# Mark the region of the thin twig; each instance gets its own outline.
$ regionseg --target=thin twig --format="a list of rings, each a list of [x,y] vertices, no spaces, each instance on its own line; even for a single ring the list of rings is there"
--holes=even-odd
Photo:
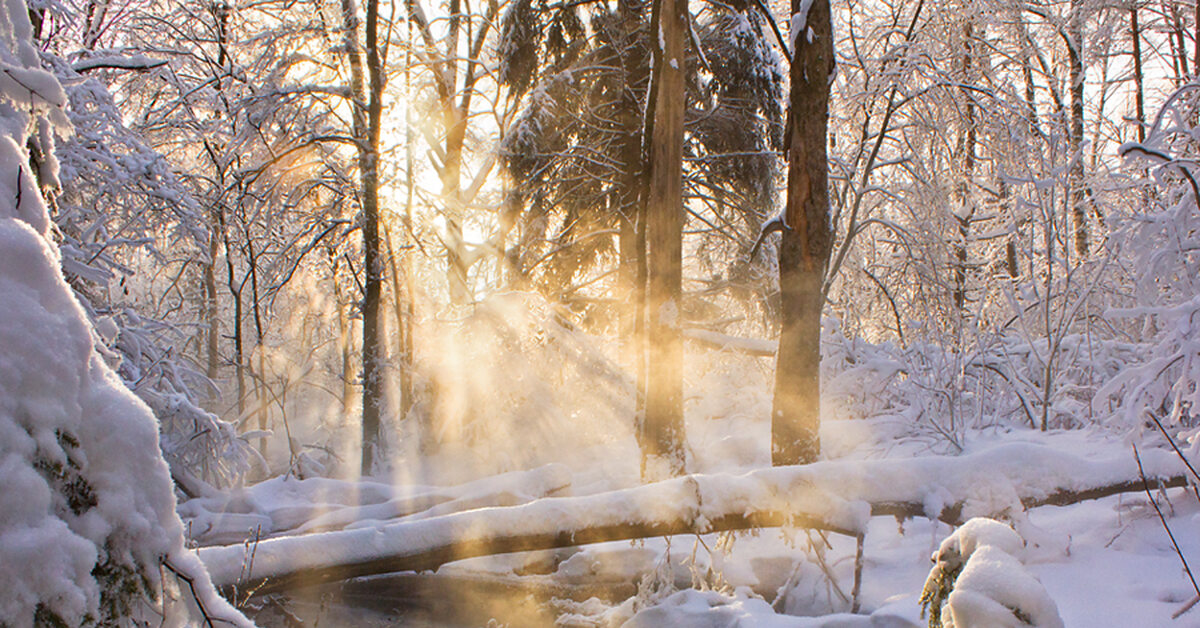
[[[1150,417],[1181,460],[1187,467],[1197,481],[1200,482],[1200,475],[1193,466],[1177,445],[1174,439],[1165,429],[1159,418],[1150,412]]]
[[[203,601],[197,593],[193,579],[189,576],[176,569],[169,561],[163,559],[162,565],[180,579],[187,583],[199,610],[205,622],[209,628],[214,628],[213,620],[207,611]],[[229,623],[234,623],[227,620],[220,620]]]
[[[1180,559],[1191,583],[1199,598],[1200,596],[1200,585],[1198,585],[1188,564],[1171,530],[1168,525],[1162,512],[1152,494],[1148,481],[1144,472],[1141,460],[1136,445],[1133,445],[1133,450],[1145,492],[1156,512],[1171,541],[1177,555]]]
[[[1184,614],[1193,608],[1198,603],[1200,603],[1200,595],[1198,595],[1195,597],[1176,612],[1172,614],[1172,619],[1176,619]]]
[[[854,575],[854,579],[851,596],[852,600],[851,613],[857,614],[860,609],[860,595],[861,589],[864,558],[864,547],[865,533],[859,533],[856,538],[857,542]]]

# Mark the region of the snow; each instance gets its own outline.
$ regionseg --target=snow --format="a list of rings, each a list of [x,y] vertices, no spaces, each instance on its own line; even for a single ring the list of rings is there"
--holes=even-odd
[[[989,626],[1019,628],[1023,626],[1034,626],[1040,628],[1062,628],[1063,623],[1054,604],[1040,583],[1028,573],[1012,555],[994,546],[986,545],[971,555],[946,603],[944,626],[948,628],[967,628],[975,626]]]
[[[813,0],[801,0],[800,6],[798,11],[792,14],[789,24],[789,40],[792,51],[795,51],[799,34],[808,30],[808,40],[810,44],[812,40],[811,29],[808,28],[808,14],[812,6]]]
[[[975,518],[968,521],[943,541],[933,558],[935,564],[923,588],[925,593],[932,596],[930,604],[941,604],[941,621],[946,628],[966,628],[976,626],[1062,628],[1063,622],[1053,601],[1039,581],[1024,568],[1019,557],[1024,556],[1024,540],[1011,528],[992,519]],[[940,587],[948,586],[944,579],[953,580],[952,589],[944,600],[938,592]]]
[[[55,76],[41,68],[40,57],[32,44],[28,11],[21,0],[7,0],[0,13],[0,168],[7,175],[0,178],[0,377],[0,475],[6,481],[0,495],[0,615],[7,626],[23,627],[56,619],[68,625],[83,625],[85,620],[124,625],[142,615],[166,612],[156,621],[184,619],[197,602],[214,617],[240,627],[250,624],[216,595],[201,565],[184,550],[181,522],[175,512],[173,486],[159,448],[157,423],[148,408],[127,389],[96,350],[87,316],[60,272],[60,256],[51,239],[47,207],[29,171],[25,142],[36,128],[43,148],[52,150],[48,121],[62,122],[65,95]],[[133,586],[132,617],[109,616],[101,602],[121,608],[122,600],[101,597]],[[161,563],[192,579],[196,598],[184,597],[177,584],[161,577]],[[139,596],[161,601],[161,611],[135,600]],[[144,581],[152,590],[139,593],[135,580]]]
[[[484,507],[516,505],[568,489],[572,475],[561,465],[546,465],[533,470],[506,473],[447,488],[415,485],[401,486],[380,483],[344,481],[322,478],[297,479],[290,477],[277,477],[251,486],[211,496],[192,499],[180,504],[178,510],[186,525],[190,539],[203,545],[237,543],[249,538],[268,538],[280,535],[352,528],[374,527],[393,520],[411,520]]]
[[[753,338],[743,338],[703,329],[684,329],[682,332],[685,337],[719,349],[727,349],[762,356],[774,356],[777,350],[777,345],[775,341]]]
[[[75,62],[71,66],[75,72],[83,73],[93,69],[102,68],[109,68],[133,70],[146,70],[165,65],[167,61],[152,59],[142,54],[123,55],[119,53],[110,55],[98,55]]]
[[[808,517],[834,529],[858,533],[867,530],[873,504],[908,503],[926,504],[927,495],[952,495],[962,502],[963,517],[1022,512],[1022,499],[1042,500],[1062,488],[1077,490],[1108,485],[1137,476],[1135,462],[1129,457],[1095,460],[1040,445],[1010,443],[963,456],[932,456],[913,459],[826,461],[804,466],[767,468],[740,474],[697,474],[631,488],[590,495],[545,498],[517,506],[480,509],[421,520],[380,525],[376,527],[263,540],[252,547],[237,545],[203,548],[198,552],[218,585],[231,585],[242,579],[277,578],[294,572],[343,564],[365,563],[384,556],[415,557],[442,547],[482,547],[491,539],[513,535],[550,536],[613,526],[665,526],[681,520],[700,533],[725,516],[783,513]],[[1177,475],[1180,461],[1169,452],[1156,450],[1143,453],[1143,463],[1149,478]],[[251,550],[254,556],[252,574],[243,571]]]
[[[91,572],[100,560],[133,561],[153,583],[158,581],[158,561],[177,557],[203,583],[203,571],[184,553],[181,523],[175,513],[173,488],[158,446],[157,424],[147,407],[124,387],[94,349],[87,319],[59,271],[57,251],[34,226],[45,226],[45,209],[33,188],[21,198],[25,209],[8,208],[0,217],[0,346],[0,444],[0,468],[6,481],[0,517],[0,565],[41,565],[35,571],[0,569],[0,614],[17,626],[30,624],[39,603],[71,623],[80,623],[85,615],[98,615],[100,588]],[[60,481],[38,470],[48,464],[76,470],[92,496],[78,504],[62,503]],[[6,137],[0,144],[0,163],[16,151],[16,144]],[[227,607],[209,590],[208,607]],[[129,552],[126,559],[115,552]]]
[[[1057,276],[1051,251],[1021,251],[1026,257],[1052,256],[1031,278],[1002,280],[1010,302],[979,299],[981,307],[1013,311],[1016,319],[988,311],[945,336],[937,299],[904,294],[935,294],[946,239],[917,213],[885,238],[860,239],[828,296],[850,331],[823,336],[822,461],[805,467],[769,468],[771,364],[771,328],[775,305],[766,293],[761,316],[727,306],[741,297],[704,293],[725,311],[707,329],[690,329],[685,400],[688,476],[641,485],[662,457],[640,468],[633,422],[637,383],[594,331],[609,323],[574,318],[576,309],[531,318],[532,306],[487,299],[460,319],[427,293],[423,316],[453,318],[434,334],[417,333],[421,361],[414,420],[396,421],[391,482],[282,476],[245,487],[180,489],[201,496],[177,505],[162,450],[173,465],[194,434],[229,429],[225,442],[237,443],[233,427],[202,411],[181,394],[132,395],[121,382],[141,381],[154,360],[113,369],[105,347],[129,340],[128,313],[93,310],[77,282],[114,290],[125,269],[109,244],[152,254],[149,243],[178,235],[187,214],[205,225],[208,209],[191,201],[187,184],[169,182],[174,165],[149,146],[178,142],[179,155],[194,153],[194,128],[142,139],[124,127],[152,76],[132,76],[118,107],[101,81],[70,74],[99,68],[148,69],[163,62],[118,50],[100,50],[69,65],[33,42],[25,3],[5,0],[0,16],[0,265],[0,623],[25,628],[41,607],[75,626],[104,607],[96,568],[112,563],[144,573],[175,615],[165,623],[197,623],[196,605],[219,620],[246,625],[211,586],[396,558],[402,566],[541,583],[636,587],[638,594],[614,604],[588,599],[570,610],[581,626],[922,626],[918,600],[932,553],[936,575],[957,574],[943,611],[948,626],[1064,626],[1195,625],[1199,611],[1170,620],[1195,595],[1151,502],[1159,503],[1187,558],[1200,556],[1200,508],[1194,488],[1131,492],[1065,507],[1038,506],[1063,491],[1082,491],[1122,482],[1140,489],[1131,441],[1141,450],[1149,481],[1184,478],[1187,469],[1166,442],[1200,462],[1196,197],[1178,176],[1195,168],[1190,102],[1156,118],[1146,142],[1118,147],[1135,168],[1154,168],[1138,191],[1098,161],[1096,243],[1108,247]],[[709,32],[747,50],[756,82],[782,78],[774,51],[756,40],[760,17],[748,12]],[[920,89],[921,58],[938,59],[938,47],[881,49],[865,39],[870,68],[881,63],[901,95]],[[888,227],[896,203],[920,210],[953,161],[914,187],[866,186],[880,197],[868,222]],[[293,362],[294,335],[274,335],[312,311],[289,307],[268,313],[267,336],[272,362]],[[1064,179],[1044,170],[1012,176],[1015,206],[1042,189],[1051,205]],[[285,118],[261,103],[242,111],[272,147],[287,145]],[[851,292],[857,270],[887,271],[872,279],[895,310],[895,343],[885,342],[893,311],[867,311],[880,300]],[[134,233],[112,231],[138,186],[152,217]],[[788,25],[792,49],[813,41],[812,0],[801,0]],[[331,459],[354,447],[354,408],[338,407],[328,429],[350,445],[329,448]],[[81,186],[104,182],[91,196],[59,195],[53,222],[38,186]],[[178,308],[193,308],[195,260],[210,261],[205,248],[177,278]],[[270,98],[339,94],[325,79],[288,90],[262,85]],[[554,112],[525,113],[509,137],[518,149]],[[540,551],[484,557],[489,542],[518,535]],[[1027,221],[986,228],[972,242],[1041,228],[1031,205]],[[535,88],[529,99],[544,104],[554,83],[584,85],[568,67]],[[688,298],[650,313],[662,324],[681,328]],[[1050,323],[1055,293],[1079,306],[1080,317]],[[1020,430],[1042,410],[1071,432]],[[838,181],[857,181],[854,166],[831,154]],[[988,118],[989,139],[1003,141],[1003,118]],[[1053,159],[1051,143],[1014,154]],[[583,35],[602,33],[602,16],[588,15]],[[176,348],[182,361],[196,357],[196,338]],[[61,217],[82,209],[77,238]],[[1097,297],[1075,298],[1071,285],[1090,291],[1094,267]],[[40,1],[65,25],[71,9]],[[334,345],[317,330],[305,350]],[[1047,304],[1042,323],[1020,314]],[[779,214],[758,232],[788,227]],[[247,85],[258,85],[250,69],[236,69]],[[1109,262],[1130,276],[1109,280]],[[148,614],[130,619],[146,625],[162,623]],[[259,150],[234,142],[231,155]],[[190,421],[197,429],[179,432],[169,426]],[[896,133],[917,128],[897,117]],[[836,124],[856,123],[835,110]],[[970,260],[994,259],[982,248]]]
[[[753,626],[757,628],[876,628],[892,626],[899,628],[912,625],[902,619],[886,613],[875,615],[859,615],[840,613],[817,617],[800,617],[777,614],[767,602],[745,590],[737,590],[731,596],[717,592],[688,589],[673,594],[654,606],[641,610],[622,624],[622,628],[657,628],[667,626],[712,627]]]

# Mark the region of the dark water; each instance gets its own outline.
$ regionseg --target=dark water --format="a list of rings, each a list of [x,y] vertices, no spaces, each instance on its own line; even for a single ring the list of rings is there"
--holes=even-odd
[[[511,628],[551,628],[556,616],[550,600],[567,598],[581,601],[593,597],[615,602],[633,595],[637,589],[631,582],[599,585],[560,585],[541,580],[478,576],[454,576],[406,573],[367,578],[253,599],[251,616],[262,628],[374,628],[388,626],[419,628],[473,628],[505,625]]]

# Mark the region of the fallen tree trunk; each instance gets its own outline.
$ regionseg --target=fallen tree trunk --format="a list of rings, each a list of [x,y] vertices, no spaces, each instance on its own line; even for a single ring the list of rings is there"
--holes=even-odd
[[[778,343],[771,340],[733,336],[705,329],[690,328],[683,330],[683,334],[686,339],[702,346],[720,351],[730,351],[758,357],[774,357],[777,351]]]
[[[394,487],[378,485],[362,494],[357,490],[361,485],[318,478],[306,480],[269,480],[261,485],[232,491],[217,498],[199,498],[182,503],[178,510],[189,531],[190,540],[203,547],[239,544],[251,536],[260,539],[328,532],[367,522],[377,522],[382,525],[391,520],[425,518],[486,507],[513,506],[567,491],[571,481],[570,471],[562,465],[550,464],[532,470],[511,472],[449,487],[411,487],[394,495]],[[311,497],[315,500],[304,504],[300,498],[283,500],[283,505],[275,505],[271,497],[275,491]],[[345,503],[363,499],[361,504]]]
[[[956,524],[972,516],[996,516],[1042,505],[1063,505],[1144,489],[1133,459],[1092,461],[1045,447],[1030,445],[1006,445],[973,455],[896,460],[830,461],[801,466],[766,468],[739,475],[693,475],[637,487],[588,496],[547,498],[519,506],[481,509],[380,527],[264,540],[258,544],[203,548],[197,551],[215,583],[225,591],[276,591],[383,573],[428,570],[460,559],[513,552],[549,549],[602,542],[769,527],[817,528],[852,535],[863,533],[871,516],[928,517]],[[1142,454],[1147,478],[1161,486],[1178,487],[1188,484],[1175,454],[1156,450]]]

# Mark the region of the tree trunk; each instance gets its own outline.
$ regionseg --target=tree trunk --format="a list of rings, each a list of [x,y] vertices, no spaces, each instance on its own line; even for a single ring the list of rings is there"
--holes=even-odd
[[[265,332],[262,319],[258,277],[258,255],[255,250],[253,236],[247,227],[245,231],[248,270],[251,281],[251,309],[255,326],[255,345],[251,355],[258,363],[257,372],[252,366],[251,375],[255,382],[256,403],[255,411],[259,430],[266,433],[269,426],[268,396],[264,354],[265,346]],[[260,454],[266,460],[268,443],[267,438],[264,436],[259,439]]]
[[[1081,257],[1087,255],[1089,248],[1089,238],[1085,204],[1084,167],[1082,148],[1084,133],[1084,81],[1083,54],[1083,0],[1071,0],[1071,4],[1068,28],[1068,44],[1070,95],[1070,112],[1068,145],[1069,155],[1068,188],[1068,202],[1074,230],[1074,240],[1075,250]]]
[[[382,384],[385,354],[381,336],[382,286],[383,264],[380,253],[379,218],[379,157],[382,111],[383,71],[377,33],[379,20],[377,0],[367,0],[365,35],[369,89],[368,120],[366,153],[360,153],[360,166],[363,194],[364,286],[363,323],[363,436],[370,439],[370,446],[364,449],[363,472],[368,475],[379,461],[384,459],[384,443],[381,431]]]
[[[226,268],[228,289],[233,300],[234,310],[234,316],[232,321],[234,345],[234,363],[237,388],[237,405],[239,420],[244,412],[246,391],[245,380],[245,366],[242,321],[243,316],[242,293],[244,285],[244,280],[239,283],[235,281],[235,274],[232,248],[228,232],[228,226],[225,222],[223,213],[218,213],[219,225],[224,241],[226,253]]]
[[[469,304],[474,298],[468,282],[468,269],[462,223],[465,217],[461,186],[462,155],[465,142],[466,121],[460,116],[452,95],[444,105],[447,131],[446,142],[446,161],[442,171],[442,193],[446,204],[445,219],[448,289],[451,302],[457,305]]]
[[[343,0],[342,4],[346,49],[351,75],[353,102],[353,134],[357,142],[362,208],[362,225],[364,256],[364,291],[362,311],[363,340],[362,353],[362,447],[361,472],[365,477],[373,472],[378,461],[384,459],[381,429],[383,350],[380,334],[382,301],[381,297],[383,266],[380,253],[379,218],[379,154],[383,80],[382,62],[378,42],[378,0],[367,0],[365,28],[365,52],[359,44],[357,11],[353,0]],[[366,75],[365,81],[362,54],[366,54]]]
[[[346,310],[345,299],[338,280],[340,258],[335,256],[331,253],[331,279],[338,322],[339,338],[339,347],[341,354],[341,386],[340,399],[342,407],[342,424],[348,423],[353,400],[353,381],[350,374],[352,367],[352,325]]]
[[[960,158],[962,162],[962,172],[958,187],[958,212],[955,216],[958,228],[957,240],[955,247],[955,276],[954,301],[960,320],[965,320],[969,313],[967,307],[967,282],[969,271],[969,261],[968,248],[975,209],[971,194],[971,189],[975,172],[977,135],[976,126],[976,108],[973,93],[964,89],[964,114],[962,134],[960,138]],[[964,31],[962,66],[962,80],[965,85],[970,85],[974,79],[972,70],[973,64],[973,41],[974,37],[973,16],[968,15]]]
[[[639,431],[643,454],[644,476],[653,478],[683,473],[685,464],[682,383],[683,346],[680,327],[682,280],[682,235],[684,220],[682,192],[682,156],[685,104],[684,73],[684,49],[688,15],[686,0],[656,0],[653,21],[657,26],[659,48],[655,55],[651,84],[651,105],[648,109],[648,182],[646,194],[647,298],[646,333],[649,338],[645,412]]]
[[[412,405],[411,396],[411,349],[410,340],[412,307],[411,303],[412,293],[402,289],[402,277],[407,277],[408,273],[397,260],[399,253],[393,243],[391,229],[385,228],[385,237],[389,256],[393,312],[396,329],[396,353],[393,359],[397,368],[400,419],[405,419]]]
[[[208,329],[206,347],[206,376],[215,382],[219,374],[219,348],[220,316],[217,290],[216,265],[221,242],[224,238],[225,210],[221,202],[214,203],[209,244],[209,259],[204,268],[205,306],[205,317]],[[217,65],[223,69],[228,62],[228,26],[229,12],[227,4],[222,6],[223,10],[213,7],[216,11],[217,41],[218,46]],[[226,184],[225,179],[226,169],[221,160],[217,157],[220,153],[207,141],[203,144],[215,170],[216,180],[216,189],[224,191]],[[223,79],[219,77],[214,77],[218,91],[223,90]],[[219,397],[219,389],[213,399],[214,403]]]
[[[620,0],[617,5],[622,25],[623,47],[621,51],[621,60],[624,86],[616,115],[621,133],[621,159],[623,166],[615,200],[619,229],[618,241],[619,257],[618,280],[618,322],[623,362],[636,373],[644,352],[644,344],[640,336],[638,300],[644,296],[645,278],[639,276],[638,266],[645,255],[644,245],[639,245],[639,230],[644,221],[640,193],[643,183],[644,165],[642,161],[641,132],[641,104],[636,91],[646,78],[647,65],[637,38],[639,16],[644,6],[636,0]]]
[[[401,266],[406,290],[404,318],[403,324],[398,331],[403,340],[404,353],[397,357],[401,362],[400,385],[401,396],[400,405],[400,418],[407,418],[414,404],[413,367],[415,356],[413,329],[414,324],[416,291],[413,280],[412,257],[406,253]],[[411,234],[415,183],[413,176],[414,158],[414,136],[413,129],[416,122],[413,116],[412,61],[413,25],[411,20],[406,20],[406,47],[404,64],[405,124],[405,203],[403,219],[403,226],[407,233]]]
[[[220,235],[217,230],[220,221],[214,217],[209,240],[209,258],[204,268],[204,284],[205,296],[204,317],[207,324],[206,343],[206,376],[215,382],[219,374],[219,332],[220,334],[216,271],[216,266],[219,247]]]
[[[1180,11],[1180,3],[1171,2],[1170,16],[1172,24],[1172,30],[1169,36],[1172,36],[1174,55],[1176,58],[1176,66],[1180,83],[1186,82],[1189,73],[1188,58],[1185,42],[1183,17]]]
[[[814,0],[808,9],[806,30],[796,39],[791,68],[791,93],[786,135],[788,163],[786,221],[779,253],[781,324],[772,415],[772,461],[774,465],[801,464],[815,461],[820,451],[819,430],[820,389],[819,376],[821,317],[823,302],[823,281],[832,246],[832,232],[829,220],[827,153],[827,131],[829,80],[834,65],[830,5],[829,0]],[[802,15],[807,0],[792,0],[792,13]]]
[[[1145,142],[1144,86],[1144,77],[1142,67],[1141,40],[1141,32],[1136,2],[1130,9],[1130,22],[1135,90],[1135,110],[1137,126],[1137,142]]]

